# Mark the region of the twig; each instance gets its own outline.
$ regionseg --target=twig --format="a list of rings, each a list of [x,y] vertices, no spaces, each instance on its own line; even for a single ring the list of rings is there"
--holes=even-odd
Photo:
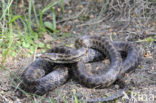
[[[16,91],[22,83],[22,81],[19,83],[18,83],[14,91]]]
[[[103,13],[104,14],[107,10],[107,6],[109,5],[110,1],[111,0],[106,0],[106,3],[104,3],[100,12],[97,18],[100,19]]]
[[[134,41],[138,43],[142,42],[146,42],[148,40],[143,40],[145,39],[136,41]]]
[[[109,18],[105,18],[101,19],[97,21],[93,22],[94,21],[90,21],[90,22],[79,25],[76,27],[88,26],[89,25],[93,25],[103,22],[103,21],[108,19]],[[111,14],[111,13],[107,16],[109,17]],[[92,23],[91,24],[91,22],[92,22]]]
[[[78,27],[87,26],[88,25],[92,25],[100,23],[106,19],[104,18],[102,19],[92,23],[86,23],[76,26]]]
[[[69,18],[66,18],[62,20],[55,22],[58,23],[59,23],[71,20],[76,19],[88,8],[89,2],[87,6],[88,7],[83,8],[78,14]]]
[[[9,102],[9,101],[4,95],[3,97],[0,93],[0,97],[2,97],[5,101],[6,102],[10,103]]]
[[[34,62],[36,58],[36,54],[37,48],[35,48],[34,57],[33,55],[33,60]]]

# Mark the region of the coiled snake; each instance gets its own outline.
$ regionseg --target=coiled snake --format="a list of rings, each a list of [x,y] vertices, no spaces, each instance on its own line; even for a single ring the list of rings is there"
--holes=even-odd
[[[28,85],[31,90],[34,90],[36,94],[41,95],[42,95],[47,92],[47,91],[52,90],[58,86],[61,85],[66,82],[68,77],[69,77],[68,73],[68,69],[70,69],[68,65],[71,64],[72,66],[72,70],[74,75],[78,80],[84,84],[89,87],[97,86],[101,88],[103,87],[107,87],[109,86],[122,76],[125,72],[135,67],[138,62],[138,50],[136,46],[133,43],[129,42],[122,42],[120,41],[111,43],[107,38],[105,38],[98,36],[84,36],[76,40],[75,44],[78,49],[77,50],[72,48],[64,47],[55,47],[50,50],[35,61],[31,64],[30,65],[24,73],[24,78],[23,76],[24,83]],[[110,65],[108,71],[99,75],[92,75],[88,73],[84,64],[88,62],[92,62],[93,60],[97,60],[102,57],[104,56],[102,55],[107,55],[107,56],[110,60]],[[87,100],[88,102],[109,101],[119,97],[123,94],[119,93],[119,95],[115,95],[114,97],[102,99]],[[120,52],[125,51],[127,55],[123,62],[120,53]],[[56,68],[58,69],[53,69]]]

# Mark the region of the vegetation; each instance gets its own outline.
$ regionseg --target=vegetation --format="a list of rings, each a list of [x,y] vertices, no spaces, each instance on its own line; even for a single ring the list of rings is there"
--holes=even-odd
[[[2,54],[2,59],[1,63],[3,64],[8,56],[10,55],[14,57],[21,53],[21,52],[27,56],[29,56],[33,54],[36,50],[38,48],[40,48],[44,50],[50,48],[50,47],[48,44],[46,45],[38,40],[40,39],[38,38],[42,37],[45,32],[48,32],[46,28],[47,28],[53,31],[53,34],[59,34],[59,32],[56,28],[56,22],[55,11],[53,7],[60,2],[62,7],[62,12],[64,9],[63,4],[63,0],[58,1],[51,3],[41,10],[36,10],[35,7],[33,0],[29,0],[28,11],[29,12],[25,14],[27,15],[19,15],[15,9],[17,5],[13,5],[13,0],[8,0],[8,2],[7,2],[4,0],[2,0],[1,3],[2,10],[2,15],[0,18],[0,49],[1,47],[0,51]],[[53,23],[45,21],[43,21],[43,16],[46,11],[51,10],[51,12]],[[37,29],[37,33],[34,29],[32,28],[36,28]]]
[[[19,14],[17,9],[19,5],[13,3],[14,0],[10,0],[6,1],[5,0],[1,0],[1,5],[0,28],[0,51],[2,55],[2,59],[1,62],[3,65],[8,56],[16,57],[18,55],[22,53],[23,56],[29,56],[31,55],[39,48],[43,51],[50,48],[50,44],[45,44],[39,40],[46,32],[54,32],[50,35],[59,35],[61,30],[57,30],[56,22],[56,18],[54,6],[55,6],[59,4],[61,8],[62,13],[64,13],[64,7],[63,0],[61,0],[55,1],[49,4],[44,8],[40,8],[36,10],[35,3],[33,0],[29,0],[28,7],[26,14]],[[99,14],[97,18],[99,20],[103,15],[105,13],[107,14],[111,9],[109,8],[113,8],[109,5],[115,5],[112,3],[117,3],[110,0],[109,0],[105,3],[104,3]],[[152,2],[155,6],[155,2],[154,0],[150,0],[149,3],[144,1],[142,4],[146,6],[142,8],[144,11],[142,15],[145,16],[153,16],[153,14],[150,14],[149,10],[151,9],[145,7],[149,4],[150,7]],[[51,14],[51,18],[53,22],[48,22],[50,21],[43,20],[43,17],[47,12]],[[89,16],[81,15],[80,14],[79,20],[81,20],[85,21],[89,19]],[[144,40],[150,42],[155,41],[155,38],[148,38]],[[63,33],[63,37],[69,36],[72,34],[68,33]],[[132,5],[127,4],[127,2],[125,4],[128,8]],[[133,7],[136,7],[137,3],[134,3]],[[119,8],[116,8],[115,12],[119,12],[117,9]],[[138,10],[138,14],[142,9]],[[18,2],[18,0],[15,1]],[[118,2],[121,3],[123,2]]]
[[[44,43],[42,39],[47,34],[51,36],[56,40],[60,37],[62,38],[74,36],[68,30],[68,26],[64,29],[67,29],[66,32],[62,32],[62,30],[58,28],[60,22],[70,21],[75,22],[79,22],[75,25],[79,27],[87,26],[91,29],[90,25],[99,24],[108,20],[117,22],[121,17],[126,18],[127,24],[131,25],[130,22],[136,23],[137,24],[134,30],[126,31],[132,34],[136,35],[140,38],[135,42],[148,43],[156,43],[156,32],[150,28],[156,26],[156,12],[153,10],[156,10],[156,0],[105,0],[99,0],[91,1],[83,0],[86,1],[79,4],[84,4],[88,2],[85,6],[80,5],[78,9],[80,13],[75,13],[78,15],[72,17],[68,16],[66,18],[62,17],[60,21],[57,21],[58,17],[58,14],[65,15],[66,8],[70,9],[64,6],[64,1],[71,1],[69,0],[51,0],[55,2],[52,2],[42,7],[37,7],[34,0],[27,0],[26,6],[21,3],[23,0],[0,0],[0,69],[3,70],[9,71],[15,78],[19,83],[22,82],[19,77],[4,66],[5,63],[9,57],[13,58],[17,57],[28,57],[33,55],[38,49],[40,52],[44,52],[51,47],[49,43]],[[41,103],[43,99],[49,103],[57,103],[57,101],[51,97],[45,98],[37,96],[39,98],[36,102],[36,96],[28,93],[17,86],[19,86],[9,75],[8,77],[13,87],[19,90],[28,97],[32,99],[32,103]],[[73,87],[73,99],[75,103],[80,103],[81,101],[77,98],[76,89],[75,91]],[[64,103],[68,103],[68,98],[64,97]],[[114,33],[112,28],[108,29],[112,34]],[[148,26],[149,21],[153,22],[150,24],[151,26]],[[24,12],[20,12],[21,7]],[[121,29],[124,29],[128,26],[125,26]],[[74,8],[78,8],[74,4]],[[146,57],[150,57],[149,53]],[[60,9],[56,10],[58,6]],[[69,14],[71,12],[69,9]],[[143,38],[140,40],[141,36]],[[47,17],[45,20],[45,16]],[[45,1],[47,0],[40,0]],[[144,21],[144,23],[141,22]]]

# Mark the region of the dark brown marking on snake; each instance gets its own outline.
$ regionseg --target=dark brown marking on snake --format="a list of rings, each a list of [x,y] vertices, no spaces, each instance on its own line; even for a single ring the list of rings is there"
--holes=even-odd
[[[64,52],[64,48],[60,48],[59,52],[60,50],[60,53],[62,53]],[[68,52],[67,53],[68,55]]]
[[[60,49],[56,47],[55,49],[55,53],[57,53],[59,50]]]

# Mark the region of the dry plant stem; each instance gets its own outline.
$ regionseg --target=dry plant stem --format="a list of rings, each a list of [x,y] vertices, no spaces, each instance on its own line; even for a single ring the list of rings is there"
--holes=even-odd
[[[33,56],[33,61],[35,61],[37,56],[36,55],[36,50],[37,50],[36,48]]]
[[[22,80],[21,82],[17,84],[16,88],[13,90],[15,91],[19,88],[22,83]]]
[[[78,14],[69,18],[66,18],[55,23],[59,23],[71,20],[76,19],[84,12],[86,11],[90,3],[88,3],[86,7],[81,10]]]
[[[101,19],[95,22],[90,23],[89,21],[89,23],[85,23],[77,26],[78,27],[86,26],[90,25],[94,25],[102,22],[106,19],[104,18],[102,19]]]
[[[0,94],[0,97],[4,99],[6,103],[7,101],[9,103],[9,101],[4,95]]]
[[[77,27],[81,27],[86,26],[98,24],[108,19],[109,16],[111,16],[111,12],[108,16],[97,21],[93,22],[92,20],[86,23],[78,25]]]

